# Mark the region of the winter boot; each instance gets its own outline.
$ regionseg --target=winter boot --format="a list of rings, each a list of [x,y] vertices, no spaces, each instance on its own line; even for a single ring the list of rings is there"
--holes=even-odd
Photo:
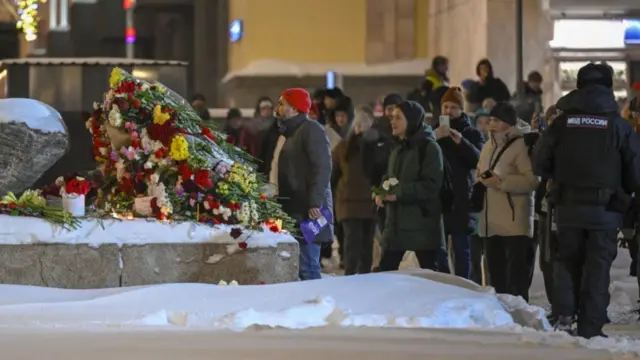
[[[554,326],[554,329],[558,331],[563,331],[568,333],[572,335],[574,334],[573,328],[574,318],[570,316],[558,316],[556,319]]]

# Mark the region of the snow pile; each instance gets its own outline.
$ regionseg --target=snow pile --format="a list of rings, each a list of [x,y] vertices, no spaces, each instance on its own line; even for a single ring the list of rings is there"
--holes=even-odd
[[[13,122],[26,124],[31,129],[49,133],[67,133],[66,128],[59,112],[48,105],[37,100],[21,98],[11,98],[7,99],[0,99],[0,123],[6,123]]]
[[[0,327],[11,328],[31,327],[82,328],[146,328],[150,327],[228,330],[242,331],[254,326],[279,327],[294,329],[327,326],[399,327],[408,328],[474,328],[479,329],[512,328],[516,323],[495,296],[414,276],[399,274],[371,274],[361,276],[328,278],[323,280],[262,286],[219,286],[204,284],[174,284],[102,290],[67,290],[8,285],[0,285]]]
[[[98,246],[104,244],[188,243],[218,243],[235,244],[241,241],[247,242],[248,247],[275,247],[279,243],[295,242],[294,238],[285,233],[275,233],[268,230],[261,232],[244,231],[243,235],[237,239],[233,239],[230,234],[232,226],[219,225],[212,227],[208,225],[191,222],[171,223],[165,223],[152,219],[118,220],[120,219],[96,220],[92,219],[82,220],[82,226],[75,230],[69,231],[41,219],[26,217],[0,215],[0,244],[31,244],[44,243],[87,244]]]

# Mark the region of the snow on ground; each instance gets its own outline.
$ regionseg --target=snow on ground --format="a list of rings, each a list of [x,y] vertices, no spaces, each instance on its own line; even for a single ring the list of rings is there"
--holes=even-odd
[[[346,326],[432,328],[513,328],[516,324],[494,295],[415,276],[398,274],[371,274],[357,277],[337,277],[320,281],[289,283],[265,286],[215,286],[207,284],[173,284],[102,290],[66,290],[7,285],[0,286],[0,327],[112,328],[165,327],[203,328],[214,330],[244,330],[255,325],[296,329],[326,326]]]
[[[640,334],[634,316],[629,314],[637,298],[635,281],[627,278],[629,259],[626,251],[621,251],[613,270],[611,315],[614,323],[606,329],[612,338],[586,340],[551,331],[544,317],[544,310],[511,296],[495,294],[472,283],[449,275],[411,269],[397,273],[377,274],[349,277],[331,277],[316,281],[258,286],[219,286],[204,284],[172,284],[104,290],[66,290],[7,285],[0,285],[0,344],[5,359],[114,359],[123,360],[172,359],[195,360],[215,358],[234,359],[288,359],[365,358],[371,360],[395,358],[402,359],[476,359],[517,358],[521,360],[558,358],[567,359],[605,359],[640,358]],[[540,274],[536,274],[532,293],[533,303],[545,306]],[[412,267],[410,256],[403,266]]]

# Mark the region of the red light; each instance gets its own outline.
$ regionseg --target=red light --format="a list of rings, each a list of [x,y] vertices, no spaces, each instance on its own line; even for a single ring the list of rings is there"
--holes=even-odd
[[[125,33],[125,37],[131,37],[135,38],[136,36],[136,32],[135,28],[131,27],[127,28],[126,27]]]
[[[125,10],[133,8],[133,7],[135,4],[135,0],[123,0],[123,7]]]

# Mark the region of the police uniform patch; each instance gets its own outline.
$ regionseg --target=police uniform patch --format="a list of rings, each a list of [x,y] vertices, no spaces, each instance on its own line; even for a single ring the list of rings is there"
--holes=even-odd
[[[605,118],[587,115],[583,115],[581,116],[569,116],[567,120],[567,127],[580,128],[608,129],[608,118]]]

